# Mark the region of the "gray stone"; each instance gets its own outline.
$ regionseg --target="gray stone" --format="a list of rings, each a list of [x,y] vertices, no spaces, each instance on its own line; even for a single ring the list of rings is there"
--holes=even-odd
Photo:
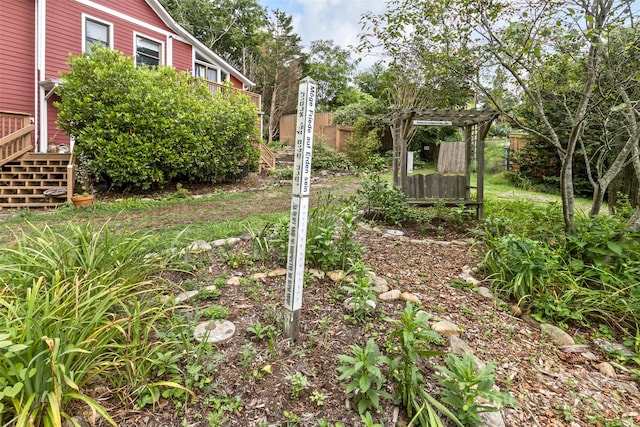
[[[559,328],[553,325],[544,323],[540,325],[541,331],[548,336],[552,343],[553,343],[557,346],[574,345],[575,343],[572,337],[568,334]]]
[[[400,296],[400,299],[404,301],[419,304],[421,303],[420,299],[415,295],[409,292],[402,292]]]
[[[193,242],[187,247],[188,252],[197,253],[209,251],[212,249],[212,245],[203,240],[197,240]]]
[[[348,297],[350,298],[346,298],[342,305],[349,311],[353,311],[354,307],[353,297]],[[372,300],[367,300],[366,303],[370,308],[368,311],[371,312],[375,310],[376,306],[376,302]]]
[[[442,335],[447,336],[460,336],[460,330],[459,326],[452,322],[447,320],[441,320],[443,321],[436,322],[431,325],[432,330]]]
[[[213,242],[213,246],[217,247],[228,246],[233,246],[237,244],[241,241],[241,239],[236,237],[232,237],[234,238],[220,239],[216,240]]]
[[[493,293],[487,288],[482,286],[481,286],[477,288],[477,293],[481,296],[488,299],[493,299],[494,297]]]
[[[384,232],[385,236],[392,237],[401,237],[405,235],[405,233],[400,230],[397,230],[389,229]]]
[[[478,415],[481,421],[481,426],[486,427],[505,427],[505,423],[501,412],[498,411],[494,412],[483,412]]]
[[[401,291],[396,289],[390,291],[382,293],[383,294],[378,295],[378,299],[382,301],[392,301],[397,300],[399,299],[401,295]]]
[[[262,280],[266,278],[267,277],[267,273],[261,272],[259,273],[255,273],[250,276],[249,277],[250,280],[254,280],[254,281],[258,280]]]
[[[471,275],[472,273],[472,268],[468,265],[464,265],[462,268],[462,273],[467,275]]]
[[[473,349],[462,339],[456,336],[449,336],[449,346],[454,354],[460,355],[465,354],[473,354]]]
[[[471,284],[474,286],[480,286],[481,284],[481,282],[469,274],[461,273],[459,276],[459,278],[463,280],[467,283]]]
[[[617,376],[615,370],[611,364],[607,362],[604,362],[599,364],[595,365],[595,368],[603,374],[607,376],[612,378],[616,378]]]
[[[175,296],[174,301],[177,303],[182,303],[193,297],[199,293],[199,291],[195,290],[191,290],[193,291],[186,291],[179,294]]]
[[[201,323],[197,325],[194,331],[194,338],[199,342],[205,341],[209,343],[220,344],[227,342],[235,335],[236,329],[235,325],[231,322],[227,320],[215,320],[213,321]]]
[[[371,283],[374,287],[374,291],[378,294],[387,292],[390,289],[388,285],[388,281],[384,278],[376,275],[370,278],[371,282]]]
[[[593,340],[594,344],[598,345],[600,348],[606,352],[617,352],[624,356],[633,357],[634,353],[629,349],[623,345],[598,338]]]
[[[581,356],[587,360],[591,361],[595,361],[597,360],[597,356],[591,352],[589,351],[581,353]]]

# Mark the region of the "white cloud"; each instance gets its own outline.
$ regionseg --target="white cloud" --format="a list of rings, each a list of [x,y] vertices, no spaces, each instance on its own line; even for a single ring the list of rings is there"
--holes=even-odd
[[[358,45],[361,25],[360,20],[362,15],[368,11],[379,14],[385,11],[385,0],[261,0],[262,5],[271,9],[277,8],[292,16],[292,22],[295,32],[301,37],[304,47],[308,48],[313,40],[332,40],[337,45],[350,51],[354,60],[357,56],[354,47]],[[364,69],[381,59],[380,57],[368,56],[362,58],[362,62],[359,68]]]

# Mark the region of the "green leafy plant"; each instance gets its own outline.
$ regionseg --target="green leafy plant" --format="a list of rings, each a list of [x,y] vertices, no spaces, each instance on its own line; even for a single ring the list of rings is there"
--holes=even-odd
[[[318,406],[323,406],[327,397],[324,393],[317,391],[319,390],[314,390],[310,396],[309,399]]]
[[[341,364],[337,369],[340,373],[338,380],[352,379],[346,384],[346,393],[356,392],[353,398],[354,402],[358,411],[361,415],[371,409],[380,409],[380,398],[391,398],[391,395],[382,389],[384,377],[378,365],[384,365],[389,363],[389,359],[380,354],[379,348],[373,339],[369,339],[364,348],[353,345],[350,347],[352,355],[338,355],[337,357]]]
[[[277,333],[275,325],[262,325],[260,321],[256,321],[248,327],[247,326],[247,331],[251,333],[259,340],[263,340],[263,339],[272,337]]]
[[[463,426],[452,413],[425,390],[425,379],[420,369],[419,359],[426,359],[444,354],[443,352],[431,350],[430,346],[436,343],[442,343],[442,337],[431,329],[428,322],[428,314],[408,301],[399,319],[389,319],[389,322],[396,327],[389,335],[386,343],[387,353],[394,356],[389,363],[389,376],[396,381],[397,385],[394,391],[395,402],[406,408],[408,416],[414,418],[420,425],[439,426],[444,425],[439,416],[438,412],[444,415],[458,425]]]
[[[436,369],[442,374],[438,379],[443,388],[441,392],[442,400],[454,409],[459,420],[465,425],[474,427],[480,425],[481,421],[478,415],[483,412],[491,412],[498,411],[502,405],[515,404],[515,400],[510,394],[493,390],[495,379],[493,373],[496,363],[489,363],[484,367],[478,370],[475,365],[473,354],[464,354],[461,358],[451,354],[445,360],[446,367],[436,365]],[[486,404],[481,402],[489,402],[496,405]]]
[[[379,175],[370,175],[362,182],[361,187],[357,192],[360,206],[364,211],[367,218],[389,224],[398,225],[412,218],[412,213],[405,200],[403,193],[399,189],[390,187]]]
[[[290,383],[291,393],[292,398],[297,399],[302,391],[306,390],[309,386],[308,379],[306,376],[299,372],[295,372],[294,374],[289,374],[284,378]]]
[[[369,316],[375,311],[375,307],[377,300],[377,295],[375,291],[375,287],[371,282],[367,274],[368,270],[363,263],[359,262],[353,265],[349,271],[354,278],[353,282],[347,283],[340,288],[349,296],[349,305],[351,308],[353,320],[362,321]]]

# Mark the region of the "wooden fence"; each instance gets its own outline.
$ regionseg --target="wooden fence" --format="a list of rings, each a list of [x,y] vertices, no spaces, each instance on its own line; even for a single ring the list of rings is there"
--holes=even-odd
[[[316,138],[320,136],[323,140],[317,139],[314,142],[321,142],[332,148],[337,152],[343,152],[345,144],[349,139],[353,138],[354,130],[353,126],[333,125],[333,113],[329,112],[327,113],[316,113],[314,120],[314,134]],[[279,140],[292,147],[295,143],[296,114],[282,116],[279,123],[280,135]]]
[[[442,141],[440,144],[437,166],[437,171],[442,174],[465,174],[465,143],[457,141],[455,142],[448,142]]]

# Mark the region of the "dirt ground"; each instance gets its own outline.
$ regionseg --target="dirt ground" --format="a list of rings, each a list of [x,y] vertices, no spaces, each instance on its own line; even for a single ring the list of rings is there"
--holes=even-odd
[[[107,393],[95,396],[122,426],[317,426],[320,419],[349,426],[363,425],[338,377],[338,354],[349,354],[351,345],[364,346],[367,339],[374,338],[382,350],[390,327],[389,318],[396,318],[404,308],[404,301],[379,302],[374,315],[364,323],[345,320],[344,296],[338,284],[326,277],[307,280],[304,291],[300,335],[296,343],[285,339],[281,334],[285,281],[285,276],[276,275],[257,280],[240,280],[239,284],[224,286],[217,298],[192,303],[184,312],[186,319],[214,305],[229,309],[227,319],[235,324],[236,334],[230,341],[215,348],[216,357],[206,361],[211,372],[196,393],[195,399],[181,406],[170,400],[163,400],[154,407],[138,409],[114,400]],[[602,362],[611,361],[591,339],[587,331],[569,330],[570,334],[589,347],[592,358],[558,349],[537,329],[471,289],[451,286],[465,265],[475,266],[480,258],[477,246],[449,243],[469,236],[462,233],[451,233],[435,227],[422,230],[403,230],[411,239],[390,238],[379,231],[364,226],[358,230],[356,240],[364,249],[363,261],[378,275],[386,279],[390,288],[410,292],[420,299],[423,309],[435,317],[452,321],[462,328],[461,338],[467,342],[476,356],[485,362],[496,362],[496,383],[500,390],[508,392],[517,400],[517,404],[502,411],[507,427],[545,426],[634,426],[640,424],[640,400],[639,383],[624,366],[616,365],[615,377],[604,375],[596,366]],[[196,275],[175,277],[175,292],[188,281],[198,287],[210,285],[220,278],[247,278],[258,272],[272,272],[284,266],[273,260],[249,263],[252,243],[243,240],[235,248],[212,249]],[[403,410],[395,407],[391,400],[383,399],[381,411],[374,413],[374,419],[385,426],[406,426],[409,421]],[[438,389],[433,366],[444,361],[439,357],[422,362],[429,392],[437,397]],[[290,376],[297,373],[306,376],[309,385],[293,397]],[[259,338],[249,330],[258,323],[276,327],[270,337]],[[256,191],[256,197],[264,199],[267,195],[253,189],[238,187],[233,191]],[[274,197],[274,205],[280,206],[287,197]],[[387,382],[384,387],[391,393],[393,383]],[[448,351],[447,344],[433,349]],[[98,426],[106,423],[96,420]]]

